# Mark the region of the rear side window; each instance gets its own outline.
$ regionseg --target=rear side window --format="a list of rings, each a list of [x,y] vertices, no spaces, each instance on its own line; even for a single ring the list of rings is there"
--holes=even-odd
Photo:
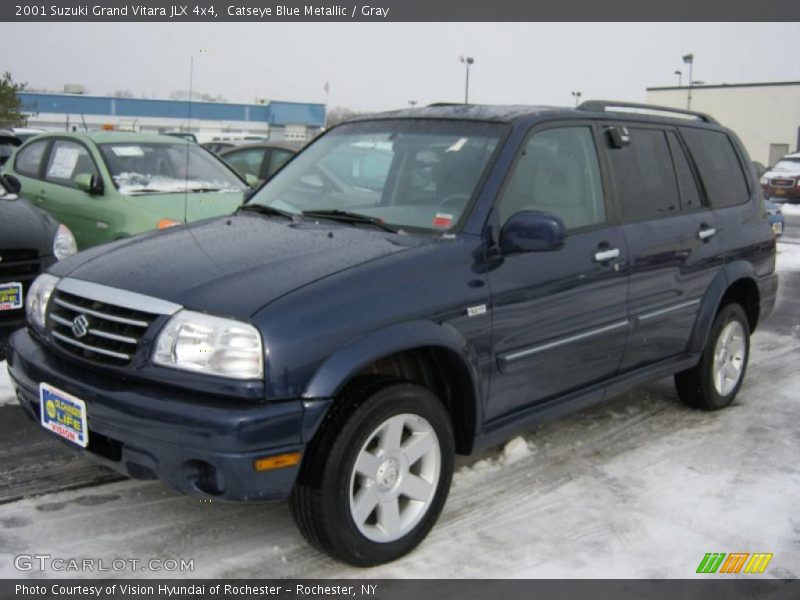
[[[677,134],[668,131],[667,136],[675,167],[679,186],[681,201],[681,208],[687,210],[692,210],[700,207],[702,203],[696,181],[683,148],[678,139]]]
[[[81,144],[66,140],[56,140],[51,151],[45,177],[50,182],[71,187],[77,187],[73,180],[80,174],[98,175],[94,162],[86,148]]]
[[[609,148],[608,152],[624,221],[632,222],[676,214],[679,209],[679,195],[672,160],[664,130],[629,128],[630,144],[619,148]]]
[[[716,131],[688,128],[683,128],[682,133],[698,168],[700,176],[712,207],[718,208],[736,205],[746,202],[749,198],[749,193],[744,173],[731,141],[725,133]]]
[[[15,162],[15,170],[21,174],[33,177],[38,177],[40,166],[48,140],[43,140],[32,143],[21,149],[17,155]]]

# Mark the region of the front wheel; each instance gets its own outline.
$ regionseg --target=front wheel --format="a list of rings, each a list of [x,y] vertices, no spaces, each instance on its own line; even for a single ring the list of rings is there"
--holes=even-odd
[[[681,400],[689,406],[706,410],[718,410],[731,404],[743,381],[749,356],[750,329],[746,314],[739,304],[732,303],[725,306],[717,315],[712,326],[706,346],[699,362],[695,367],[675,375],[676,389]]]
[[[384,378],[367,378],[351,386],[337,401],[308,450],[292,498],[292,513],[303,535],[313,545],[340,560],[358,566],[369,566],[392,561],[406,554],[422,541],[437,520],[448,494],[453,471],[454,441],[449,415],[438,398],[425,388],[412,384]]]

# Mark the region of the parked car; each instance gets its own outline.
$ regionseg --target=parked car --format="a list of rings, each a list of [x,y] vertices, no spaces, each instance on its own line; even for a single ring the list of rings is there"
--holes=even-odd
[[[217,500],[256,501],[290,497],[293,516],[308,542],[341,560],[363,567],[393,560],[415,548],[434,525],[449,492],[455,453],[468,454],[496,444],[547,419],[591,405],[648,380],[674,375],[679,398],[691,407],[712,411],[732,404],[745,376],[751,334],[774,307],[777,291],[776,244],[746,152],[735,135],[704,114],[655,107],[661,115],[630,114],[644,105],[595,101],[576,108],[436,106],[377,115],[331,128],[287,164],[233,216],[148,234],[87,251],[55,265],[37,279],[28,297],[28,328],[11,336],[10,376],[28,416],[87,456],[133,478],[158,478],[184,493]],[[321,166],[353,161],[345,173],[359,173],[370,152],[391,157],[390,168],[350,201],[318,175]]]
[[[0,168],[4,165],[13,153],[15,149],[21,145],[21,140],[10,132],[8,131],[0,130]]]
[[[29,139],[35,136],[45,132],[45,130],[37,128],[19,127],[14,127],[10,129],[11,134],[18,138],[23,143]]]
[[[219,154],[223,151],[227,149],[233,148],[240,144],[232,142],[209,142],[201,144],[202,147],[216,154]]]
[[[770,201],[766,200],[765,205],[769,221],[776,236],[780,236],[783,234],[785,226],[785,219],[782,213],[780,206]]]
[[[9,335],[15,330],[25,325],[24,303],[31,283],[39,273],[55,262],[77,252],[75,241],[69,229],[26,200],[17,196],[12,186],[0,176],[0,360],[4,359]]]
[[[24,144],[4,167],[4,172],[21,182],[21,194],[65,224],[73,231],[80,249],[154,229],[231,213],[241,204],[248,186],[236,173],[223,162],[194,143],[168,136],[113,132],[91,133],[54,133],[42,134]]]
[[[783,157],[772,167],[763,174],[760,181],[765,198],[774,202],[800,203],[800,151]]]
[[[295,155],[299,149],[296,145],[273,143],[239,145],[224,149],[219,152],[220,157],[243,177],[250,175],[254,177],[260,182],[266,181]]]

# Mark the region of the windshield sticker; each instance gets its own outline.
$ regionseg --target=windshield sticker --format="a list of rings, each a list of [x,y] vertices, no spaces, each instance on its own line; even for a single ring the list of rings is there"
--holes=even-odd
[[[48,177],[60,179],[71,179],[76,165],[81,153],[81,149],[72,147],[58,147],[56,150],[47,172]]]
[[[140,146],[130,145],[126,145],[122,146],[112,146],[111,149],[117,157],[140,157],[145,155],[144,150]]]
[[[444,228],[449,228],[452,223],[453,217],[451,214],[441,213],[437,213],[434,217],[432,223],[433,227]]]
[[[468,139],[466,138],[461,138],[457,141],[446,150],[446,152],[457,152],[461,150],[463,146],[467,143]]]

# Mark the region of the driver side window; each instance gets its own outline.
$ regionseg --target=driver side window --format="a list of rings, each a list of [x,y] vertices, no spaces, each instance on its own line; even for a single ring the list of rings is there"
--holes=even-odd
[[[567,230],[573,230],[604,222],[606,217],[604,197],[599,165],[592,132],[589,125],[548,129],[537,133],[530,137],[521,154],[500,200],[499,213],[502,225],[514,214],[520,211],[536,211],[556,215],[562,219]]]

